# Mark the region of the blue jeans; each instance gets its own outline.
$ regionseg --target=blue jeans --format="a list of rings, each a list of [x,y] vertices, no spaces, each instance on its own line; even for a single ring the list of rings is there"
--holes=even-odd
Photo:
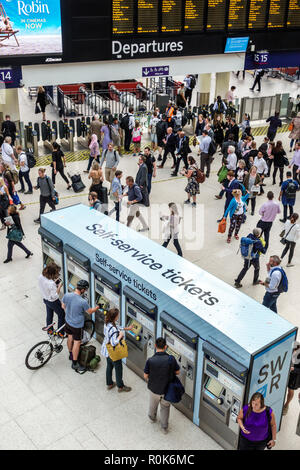
[[[280,294],[278,293],[272,293],[266,292],[264,298],[263,297],[263,302],[262,304],[266,307],[270,309],[275,313],[277,313],[277,300]]]
[[[147,183],[148,194],[150,194],[152,186],[152,175],[153,177],[152,173],[148,173],[148,185]]]
[[[53,318],[54,312],[57,314],[58,318],[58,330],[65,322],[65,313],[61,305],[61,303],[59,299],[53,302],[47,301],[49,300],[44,299],[44,302],[46,306],[47,315],[46,322],[47,326],[48,326],[53,323]],[[63,330],[61,330],[61,333],[63,333]]]

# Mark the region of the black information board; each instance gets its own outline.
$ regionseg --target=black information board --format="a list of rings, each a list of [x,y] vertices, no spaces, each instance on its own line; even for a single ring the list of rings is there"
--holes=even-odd
[[[162,21],[161,32],[181,32],[182,28],[182,0],[162,0]]]
[[[205,0],[186,0],[185,9],[184,30],[188,32],[198,31],[202,31],[204,27],[204,10]]]
[[[231,30],[239,30],[246,29],[247,27],[247,0],[230,0],[229,4],[228,21],[228,29]]]
[[[208,0],[208,5],[207,10],[208,8],[207,19],[207,29],[210,30],[223,30],[225,27],[226,5],[226,0]]]
[[[288,0],[270,0],[269,12],[268,23],[268,28],[283,28],[285,25],[285,19],[287,3]]]
[[[250,0],[249,18],[248,23],[248,28],[251,29],[264,29],[266,25],[266,16],[267,12],[268,0]]]
[[[138,8],[138,18],[137,31],[139,34],[148,33],[158,33],[158,0],[138,0],[137,4]]]
[[[112,0],[112,31],[114,35],[127,34],[134,34],[134,0]]]
[[[287,23],[287,27],[290,28],[300,28],[300,0],[290,0],[289,5]]]

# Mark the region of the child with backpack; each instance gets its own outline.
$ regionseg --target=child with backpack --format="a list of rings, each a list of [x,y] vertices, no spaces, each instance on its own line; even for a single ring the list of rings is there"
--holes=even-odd
[[[134,146],[134,152],[133,156],[135,156],[138,154],[139,154],[141,147],[141,138],[143,134],[142,129],[140,126],[140,125],[139,121],[135,121],[135,126],[134,126],[132,135],[132,139]]]

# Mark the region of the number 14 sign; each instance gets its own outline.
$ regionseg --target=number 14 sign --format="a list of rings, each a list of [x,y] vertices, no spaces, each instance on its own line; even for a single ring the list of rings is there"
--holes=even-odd
[[[12,67],[10,68],[0,68],[0,88],[18,88],[22,86],[22,72],[21,67]]]

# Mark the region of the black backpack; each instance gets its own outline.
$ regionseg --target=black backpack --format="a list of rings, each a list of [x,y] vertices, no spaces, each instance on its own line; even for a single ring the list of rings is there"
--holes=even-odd
[[[129,124],[130,118],[128,114],[125,114],[122,118],[120,122],[120,125],[121,129],[126,130],[130,129],[129,128]]]
[[[33,168],[36,164],[36,159],[33,154],[33,153],[28,151],[27,153],[26,151],[27,163],[27,164],[29,168]]]
[[[194,76],[192,75],[190,78],[190,88],[193,89],[195,88],[196,84],[196,80]]]
[[[285,197],[288,199],[294,199],[296,196],[297,188],[296,184],[292,181],[290,181],[287,186],[285,190]]]
[[[214,140],[212,138],[211,141],[209,145],[208,154],[209,156],[213,156],[216,152],[217,148],[217,146]]]

